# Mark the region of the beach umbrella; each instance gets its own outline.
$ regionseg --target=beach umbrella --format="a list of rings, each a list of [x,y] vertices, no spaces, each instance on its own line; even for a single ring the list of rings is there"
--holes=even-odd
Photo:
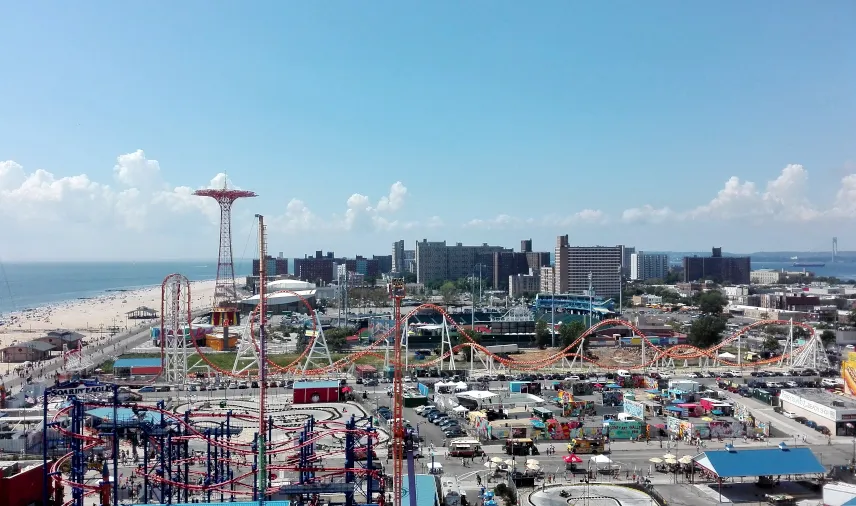
[[[536,471],[540,470],[540,467],[541,466],[528,464],[527,466],[526,466],[528,470]]]
[[[575,454],[571,454],[569,455],[564,455],[563,459],[565,463],[582,463],[582,459]]]
[[[489,460],[494,463],[499,464],[503,463],[503,459],[499,457],[494,457]]]
[[[674,459],[667,459],[666,458],[665,463],[670,464],[675,464],[678,462]]]
[[[654,457],[649,459],[649,462],[656,463],[662,463],[663,461],[664,460],[657,457]]]
[[[534,459],[528,459],[526,462],[527,465],[534,465],[536,466],[540,464],[538,460]]]
[[[666,460],[672,460],[676,459],[676,455],[669,453],[667,454],[665,454],[662,458]]]
[[[683,464],[690,464],[692,461],[692,457],[688,455],[685,456],[680,458],[678,461],[679,462]]]
[[[504,461],[504,464],[508,466],[513,466],[515,465],[515,461],[511,459],[508,459]]]
[[[708,422],[713,421],[713,419],[709,417],[704,417],[703,416],[702,421]]]
[[[499,464],[492,462],[489,461],[484,464],[485,467],[492,470],[497,469],[499,466]]]

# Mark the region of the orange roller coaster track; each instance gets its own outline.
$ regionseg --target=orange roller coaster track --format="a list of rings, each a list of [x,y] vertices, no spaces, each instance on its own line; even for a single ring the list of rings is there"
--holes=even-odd
[[[421,310],[429,309],[438,312],[466,341],[432,360],[405,365],[409,368],[423,368],[439,365],[442,361],[465,347],[469,347],[510,369],[526,370],[548,367],[563,360],[576,358],[594,367],[606,370],[627,369],[632,370],[650,367],[665,359],[684,360],[713,359],[723,366],[734,367],[752,367],[784,362],[789,356],[799,354],[807,344],[796,348],[781,356],[749,363],[740,363],[718,358],[717,352],[755,328],[770,325],[790,325],[804,329],[811,336],[807,343],[816,338],[814,328],[803,323],[784,320],[762,320],[746,326],[722,340],[718,345],[704,349],[686,343],[663,348],[655,344],[632,323],[618,319],[604,320],[589,328],[568,346],[545,357],[531,360],[524,360],[502,357],[488,351],[487,347],[475,342],[464,328],[455,322],[443,308],[433,304],[422,304],[400,318],[400,325],[405,325],[414,314]],[[651,351],[650,359],[638,363],[618,366],[604,363],[576,353],[582,341],[600,329],[611,326],[626,326],[645,342],[646,349]],[[378,337],[365,348],[353,352],[325,367],[302,370],[301,363],[307,356],[317,338],[315,332],[300,355],[286,365],[276,364],[268,358],[266,362],[274,373],[290,375],[321,376],[345,369],[364,357],[380,357],[378,350],[395,332],[395,324],[388,331]],[[209,360],[198,346],[194,344],[197,352],[210,368],[228,376],[244,377],[255,372],[250,370],[238,375],[221,368]],[[294,291],[282,290],[268,295],[286,293],[296,296],[305,307],[313,322],[313,330],[317,331],[315,313],[308,301]],[[253,312],[247,329],[254,346],[259,348],[254,336],[253,327],[258,310],[258,305]]]

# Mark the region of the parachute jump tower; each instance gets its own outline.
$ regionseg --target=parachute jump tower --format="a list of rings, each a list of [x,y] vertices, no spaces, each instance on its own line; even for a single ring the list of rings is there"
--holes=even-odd
[[[229,327],[240,323],[239,313],[237,307],[237,292],[234,274],[231,234],[231,208],[235,201],[242,198],[249,198],[258,196],[254,192],[227,188],[225,180],[222,189],[203,189],[196,191],[193,195],[212,198],[220,205],[220,230],[217,272],[211,321],[212,325],[223,328],[224,344],[224,349],[229,347]]]
[[[393,403],[394,402],[392,432],[393,475],[393,483],[392,506],[401,506],[403,490],[403,467],[405,436],[403,417],[403,372],[404,364],[402,358],[402,342],[401,303],[405,296],[405,283],[403,278],[393,278],[388,286],[389,295],[394,304],[394,310],[393,319],[395,327],[394,356]]]

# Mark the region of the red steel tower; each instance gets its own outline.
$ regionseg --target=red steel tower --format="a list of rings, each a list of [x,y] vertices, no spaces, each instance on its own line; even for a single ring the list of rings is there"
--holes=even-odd
[[[258,195],[250,191],[229,189],[225,186],[221,189],[205,189],[196,191],[193,195],[213,198],[218,202],[221,211],[220,222],[220,232],[218,261],[216,282],[214,296],[214,307],[220,307],[232,305],[237,301],[237,293],[234,275],[231,234],[231,209],[233,204],[237,199],[254,197]]]
[[[392,433],[393,483],[392,506],[401,506],[403,491],[403,469],[405,430],[403,418],[403,370],[404,366],[402,352],[402,337],[401,304],[405,296],[405,282],[403,278],[393,278],[388,286],[389,295],[394,304],[393,316],[395,332],[394,347],[393,408]]]

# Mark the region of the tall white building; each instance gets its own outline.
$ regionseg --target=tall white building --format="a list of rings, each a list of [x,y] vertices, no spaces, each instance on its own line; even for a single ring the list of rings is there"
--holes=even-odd
[[[645,281],[657,279],[664,281],[669,271],[669,259],[667,254],[652,254],[641,252],[631,254],[630,265],[630,279],[635,280]]]
[[[568,288],[569,293],[587,293],[589,289],[589,276],[591,273],[591,285],[595,295],[602,297],[616,297],[621,293],[622,285],[622,275],[621,271],[623,260],[623,247],[619,245],[611,247],[598,246],[590,247],[568,247],[568,269],[569,273]]]
[[[631,265],[632,261],[632,255],[636,253],[636,247],[622,246],[622,275],[626,278],[630,278],[632,269]]]
[[[493,271],[493,254],[497,252],[511,252],[511,249],[483,244],[479,246],[465,246],[461,243],[457,243],[453,246],[447,246],[445,241],[431,242],[424,239],[420,242],[416,241],[415,257],[417,282],[422,283],[440,280],[455,280],[481,274],[482,277],[491,278]]]

